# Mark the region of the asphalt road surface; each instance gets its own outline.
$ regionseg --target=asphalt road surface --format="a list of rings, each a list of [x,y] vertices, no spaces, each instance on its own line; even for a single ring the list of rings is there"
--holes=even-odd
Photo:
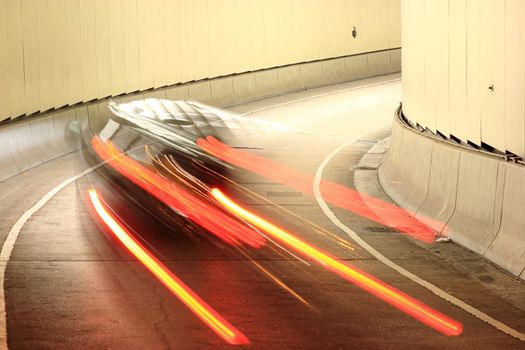
[[[250,341],[238,348],[258,349],[525,349],[525,343],[498,330],[399,274],[375,258],[336,226],[321,209],[315,197],[289,183],[279,182],[241,168],[228,174],[224,190],[239,203],[340,262],[359,269],[419,301],[460,324],[464,330],[459,335],[447,336],[354,284],[315,259],[274,240],[259,249],[230,246],[183,225],[176,229],[167,229],[165,222],[145,211],[128,197],[124,188],[114,187],[98,172],[92,172],[66,186],[30,217],[19,233],[5,271],[4,284],[8,348],[13,349],[208,349],[233,348],[207,326],[103,228],[90,211],[86,188],[95,184],[108,203],[123,216],[149,249],[181,280]],[[392,75],[286,95],[234,107],[229,109],[247,117],[279,123],[283,126],[281,131],[236,145],[240,149],[300,172],[312,181],[322,162],[335,149],[349,140],[356,140],[332,157],[323,171],[323,179],[354,190],[354,172],[361,158],[374,145],[389,136],[389,124],[400,101],[401,87],[399,76]],[[418,241],[355,212],[330,205],[337,218],[393,262],[519,332],[525,332],[525,286],[474,254],[451,243],[429,244]],[[80,151],[48,162],[0,184],[0,243],[4,243],[8,233],[20,216],[57,185],[91,166]],[[369,180],[370,195],[390,203],[372,175]]]

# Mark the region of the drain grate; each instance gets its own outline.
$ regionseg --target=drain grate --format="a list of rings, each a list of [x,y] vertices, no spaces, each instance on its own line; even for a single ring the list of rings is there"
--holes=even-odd
[[[349,170],[376,170],[379,168],[376,166],[356,166],[354,167],[353,167]]]
[[[303,194],[299,192],[285,191],[268,191],[267,194],[267,196],[272,197],[301,197],[302,195]]]
[[[376,140],[372,140],[360,139],[355,142],[357,143],[374,144],[378,143],[378,141]]]
[[[368,232],[379,233],[394,233],[398,231],[394,229],[389,227],[383,226],[366,226],[364,227]]]

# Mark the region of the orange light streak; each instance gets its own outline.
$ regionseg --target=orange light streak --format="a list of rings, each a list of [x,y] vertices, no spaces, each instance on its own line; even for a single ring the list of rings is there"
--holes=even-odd
[[[98,215],[118,240],[158,279],[195,314],[216,333],[227,342],[235,345],[248,344],[249,341],[247,337],[229,323],[196,294],[155,257],[119,223],[115,216],[109,212],[94,189],[89,189],[89,198],[95,210]]]
[[[172,181],[124,154],[110,141],[104,141],[95,135],[91,142],[96,153],[112,167],[121,174],[168,206],[183,214],[195,223],[204,228],[229,244],[236,245],[243,243],[253,247],[258,248],[265,244],[265,239],[259,233],[223,212],[211,203],[178,186]]]
[[[461,334],[463,329],[462,324],[455,320],[439,312],[372,276],[331,256],[327,253],[311,245],[295,236],[283,229],[276,226],[238,205],[218,189],[214,187],[211,191],[212,196],[227,209],[266,233],[283,244],[318,262],[327,269],[335,273],[388,303],[394,306],[425,324],[448,336],[455,336]]]
[[[404,209],[366,194],[360,193],[355,190],[333,182],[322,180],[320,184],[320,189],[324,199],[328,202],[355,213],[363,217],[394,228],[400,232],[427,243],[432,243],[436,235],[428,226],[415,218]],[[260,175],[276,182],[282,183],[306,194],[313,195],[313,188],[314,176],[286,166],[252,153],[230,147],[212,136],[196,140],[197,145],[202,149],[217,158]],[[430,222],[430,218],[424,218]]]

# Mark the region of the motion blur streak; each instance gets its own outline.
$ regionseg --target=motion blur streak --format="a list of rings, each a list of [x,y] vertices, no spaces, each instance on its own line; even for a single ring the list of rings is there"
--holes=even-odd
[[[391,227],[412,237],[427,243],[432,243],[436,235],[430,228],[399,207],[338,184],[327,181],[321,181],[321,190],[324,197],[328,202],[353,212],[363,217]],[[251,153],[229,147],[212,136],[205,138],[197,139],[197,145],[210,154],[226,162],[256,173],[273,181],[282,183],[301,192],[313,195],[313,176],[288,167]],[[366,204],[362,199],[366,199]]]
[[[93,189],[89,189],[89,198],[96,212],[110,230],[121,243],[154,275],[193,312],[214,331],[227,342],[234,345],[249,344],[248,338],[238,330],[230,324],[220,315],[207,304],[177,277],[170,271],[156,258],[138,241],[131,235],[126,230],[110,212],[103,203],[97,192]]]
[[[309,257],[318,262],[327,269],[354,283],[365,290],[394,306],[425,324],[448,336],[454,336],[462,333],[462,324],[437,311],[381,281],[365,272],[346,264],[296,237],[290,233],[272,224],[240,206],[234,202],[218,189],[214,187],[211,192],[212,196],[226,208],[248,222],[262,230],[272,237],[291,248]]]
[[[233,245],[244,243],[256,248],[265,245],[265,239],[259,233],[228,215],[213,205],[176,185],[171,181],[129,157],[124,154],[109,141],[105,142],[98,137],[93,137],[92,145],[96,153],[104,160],[111,160],[108,164],[131,181],[164,203],[223,240]]]

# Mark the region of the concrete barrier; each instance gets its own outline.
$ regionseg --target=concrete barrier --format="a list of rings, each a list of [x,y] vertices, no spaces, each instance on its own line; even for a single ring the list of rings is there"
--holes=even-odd
[[[508,162],[503,157],[461,146],[418,132],[397,118],[393,124],[390,148],[383,160],[378,173],[381,184],[387,194],[395,201],[410,211],[419,208],[415,216],[429,225],[436,231],[448,236],[455,242],[485,257],[514,275],[523,279],[525,275],[525,166]]]
[[[278,93],[280,94],[286,92],[292,92],[297,91],[304,90],[304,85],[301,76],[301,72],[299,66],[295,65],[292,66],[288,66],[277,69],[278,77],[278,87],[279,85]]]
[[[323,71],[323,67],[321,62],[310,62],[312,63],[307,63],[300,66],[301,77],[305,88],[308,89],[319,87],[325,85]]]
[[[55,132],[53,120],[53,115],[48,115],[43,118],[36,118],[30,121],[31,145],[38,156],[42,162],[55,158],[65,153],[61,149],[57,140],[59,138],[64,138],[63,134],[59,135]]]
[[[401,123],[394,122],[392,125],[392,132],[389,144],[390,145],[389,150],[384,157],[380,167],[378,171],[378,178],[380,183],[385,190],[389,190],[393,184],[397,182],[397,171],[399,162],[400,152],[401,146],[402,134],[404,130],[400,124]]]
[[[74,109],[67,109],[63,111],[54,112],[52,116],[54,129],[55,141],[61,150],[60,155],[68,153],[78,148],[79,147],[78,140],[70,136],[67,131],[71,122],[76,120],[76,113]]]
[[[458,148],[451,145],[441,144],[433,140],[430,170],[430,175],[427,195],[416,216],[420,220],[425,223],[435,231],[441,233],[454,212],[456,202],[457,184],[460,152]]]
[[[6,134],[6,139],[9,145],[1,148],[4,151],[11,156],[13,161],[16,165],[17,171],[23,171],[41,163],[41,159],[34,149],[33,142],[31,136],[30,123],[21,123],[10,126],[5,130]]]
[[[364,79],[370,75],[368,68],[368,61],[366,55],[357,55],[344,58],[345,68],[345,73],[346,79],[350,81],[355,80]],[[399,71],[399,67],[401,67],[400,61],[396,71]]]
[[[258,96],[273,96],[277,94],[276,90],[278,89],[277,83],[279,79],[278,76],[278,69],[269,69],[264,71],[256,72],[255,74],[256,88]]]
[[[189,85],[188,88],[189,99],[201,102],[207,104],[212,104],[213,102],[211,91],[210,81],[204,81],[202,82],[194,83]]]
[[[157,90],[145,91],[140,94],[134,94],[133,98],[139,95],[143,95],[144,100],[145,99],[152,98],[161,99],[165,99],[167,98],[166,91],[165,89],[159,89]],[[198,86],[196,89],[197,90],[196,94],[200,93]]]
[[[390,71],[391,73],[396,72],[401,65],[402,59],[401,50],[390,50],[388,52],[390,56]]]
[[[233,76],[233,87],[234,99],[236,103],[240,103],[249,101],[257,98],[258,94],[256,89],[255,76],[252,74],[241,74],[243,75]]]
[[[167,88],[166,91],[166,98],[170,100],[186,100],[189,98],[188,85],[178,85],[176,86]]]
[[[499,160],[472,152],[465,151],[460,154],[455,210],[443,233],[459,243],[480,254],[484,254],[490,243],[495,236],[499,228],[499,217],[496,207],[497,192],[503,193],[503,189],[498,180]]]
[[[323,81],[325,85],[337,84],[346,81],[346,77],[347,73],[345,65],[345,58],[338,58],[336,59],[327,60],[322,62],[323,70]]]
[[[525,268],[525,170],[523,166],[509,163],[501,163],[505,167],[504,184],[501,212],[501,224],[499,230],[486,251],[485,255],[488,259],[517,276],[524,277],[523,272]]]
[[[410,130],[403,130],[401,139],[399,145],[399,154],[396,155],[396,162],[390,167],[390,171],[395,171],[395,176],[387,176],[391,179],[388,186],[385,187],[387,194],[395,201],[401,205],[411,213],[416,213],[423,203],[427,195],[431,161],[430,157],[423,157],[420,155],[431,155],[432,143],[423,138]],[[397,142],[393,137],[392,142]]]
[[[225,107],[281,94],[347,81],[361,79],[381,74],[385,69],[376,71],[368,69],[368,53],[358,55],[274,68],[178,85],[113,97],[110,99],[120,102],[127,102],[138,99],[151,98],[165,98],[173,100],[184,100],[191,99],[221,107]],[[85,132],[87,127],[98,131],[106,123],[109,113],[107,108],[108,98],[37,115],[20,122],[15,121],[0,127],[0,182],[25,170],[79,148],[79,143],[69,137],[69,122],[74,121]],[[399,72],[401,68],[400,63],[394,71]],[[393,48],[392,52],[401,50]]]
[[[377,51],[379,52],[374,52],[367,55],[369,72],[372,72],[378,75],[384,75],[392,73],[395,71],[392,67],[390,56],[390,51]]]
[[[214,105],[218,107],[222,107],[235,104],[235,101],[233,91],[233,82],[232,77],[222,78],[214,79],[210,81],[211,95]]]
[[[0,153],[0,178],[8,178],[15,175],[24,170],[19,167],[15,161],[16,157],[16,149],[13,145],[12,139],[17,136],[12,135],[14,129],[23,128],[20,124],[24,125],[26,123],[16,123],[18,124],[3,126],[2,129],[2,137],[0,137],[0,149],[2,150]],[[27,128],[26,124],[24,127]]]

